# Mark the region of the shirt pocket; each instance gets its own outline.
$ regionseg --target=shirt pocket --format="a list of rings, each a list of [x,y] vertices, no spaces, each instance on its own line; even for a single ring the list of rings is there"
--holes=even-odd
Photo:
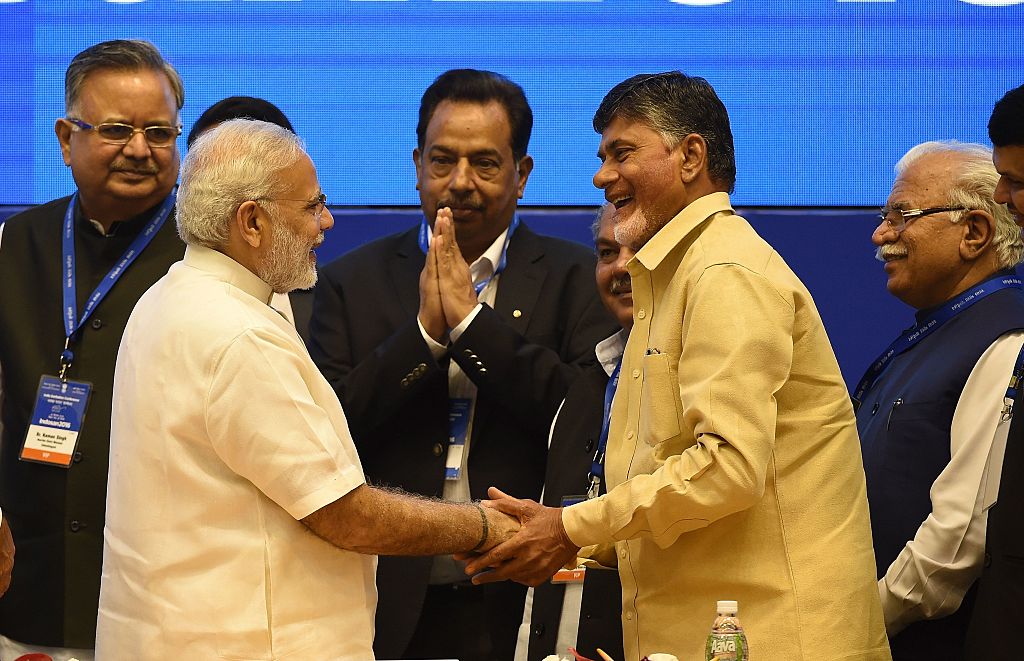
[[[886,415],[887,439],[881,459],[881,466],[889,480],[914,490],[924,489],[925,494],[950,460],[950,442],[949,431],[952,420],[949,413],[952,409],[945,401],[906,402],[902,397],[898,397],[877,413]]]
[[[639,433],[644,442],[651,447],[659,446],[671,440],[678,440],[681,436],[682,408],[679,391],[677,357],[662,353],[644,355],[639,422]]]

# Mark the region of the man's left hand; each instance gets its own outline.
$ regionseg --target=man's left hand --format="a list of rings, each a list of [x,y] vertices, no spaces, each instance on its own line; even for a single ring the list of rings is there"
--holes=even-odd
[[[541,585],[567,563],[575,558],[579,549],[567,536],[561,521],[561,508],[549,508],[529,499],[516,499],[491,486],[487,494],[492,500],[483,502],[484,506],[493,508],[520,519],[521,528],[513,538],[478,557],[472,558],[466,567],[466,573],[473,576],[473,584],[479,584],[510,580],[531,586]]]
[[[437,268],[442,305],[448,328],[454,329],[471,313],[478,303],[469,267],[463,257],[456,241],[453,216],[450,210],[446,207],[438,211],[433,229],[434,235],[438,240]]]

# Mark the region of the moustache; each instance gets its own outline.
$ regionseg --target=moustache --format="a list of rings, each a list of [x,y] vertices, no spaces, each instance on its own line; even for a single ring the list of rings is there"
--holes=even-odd
[[[628,275],[614,276],[610,284],[609,291],[614,295],[618,295],[626,293],[631,293],[631,277]]]
[[[137,174],[154,175],[159,172],[159,168],[154,164],[130,164],[124,161],[115,161],[110,165],[110,170],[114,172],[125,172]]]
[[[906,247],[898,244],[885,244],[877,248],[875,252],[875,257],[878,261],[885,262],[892,258],[904,257],[908,254]]]
[[[484,210],[483,202],[470,198],[462,200],[454,200],[448,199],[439,201],[435,209],[438,210],[447,207],[453,210],[467,210],[480,212]]]

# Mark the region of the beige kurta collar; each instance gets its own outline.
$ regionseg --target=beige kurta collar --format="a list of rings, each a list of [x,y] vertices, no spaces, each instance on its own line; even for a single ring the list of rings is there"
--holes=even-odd
[[[721,212],[734,213],[727,193],[717,192],[699,198],[688,205],[651,238],[635,255],[635,259],[649,271],[655,270],[662,260],[702,223],[714,214]]]
[[[185,265],[210,273],[261,301],[269,305],[273,294],[271,287],[256,275],[227,255],[212,249],[197,245],[187,245],[183,261]]]

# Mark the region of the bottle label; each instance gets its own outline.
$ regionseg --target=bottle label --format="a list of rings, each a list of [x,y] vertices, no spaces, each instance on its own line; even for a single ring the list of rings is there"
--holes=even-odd
[[[705,661],[747,661],[748,656],[744,637],[740,634],[731,633],[727,634],[712,633],[707,639]]]

